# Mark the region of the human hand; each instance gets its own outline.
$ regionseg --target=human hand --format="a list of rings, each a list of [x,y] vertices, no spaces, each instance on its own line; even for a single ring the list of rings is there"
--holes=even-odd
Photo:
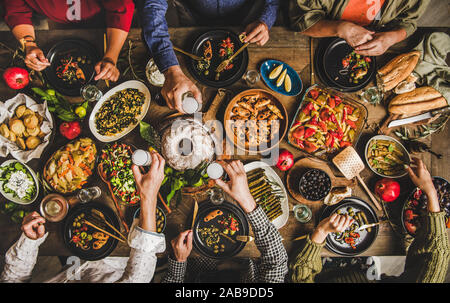
[[[223,167],[226,172],[230,178],[230,181],[226,183],[220,179],[216,179],[215,183],[234,199],[236,200],[246,213],[252,212],[256,207],[256,203],[250,192],[248,185],[246,171],[245,173],[244,167],[241,161],[233,161],[229,163],[226,163],[222,161],[218,161]]]
[[[46,222],[44,218],[38,213],[37,212],[33,212],[25,216],[23,220],[21,229],[24,233],[29,239],[36,240],[42,238],[45,234],[45,228],[43,224]]]
[[[112,59],[107,57],[105,57],[95,65],[95,71],[97,75],[94,79],[96,81],[101,79],[104,80],[109,80],[115,82],[117,81],[120,75],[120,71],[117,69],[116,65]]]
[[[245,31],[241,34],[245,34],[246,36],[244,40],[244,43],[255,43],[260,46],[262,46],[267,43],[270,37],[269,36],[269,29],[267,25],[263,22],[261,21],[256,21],[246,26]]]
[[[181,262],[186,262],[188,257],[190,254],[192,250],[193,233],[192,230],[186,230],[178,235],[177,237],[171,240],[171,244],[176,261]]]
[[[37,46],[35,43],[31,43],[33,44],[28,44],[25,48],[25,54],[26,52],[24,63],[25,61],[26,66],[36,71],[41,71],[50,66],[50,63],[44,55],[43,51],[39,48]]]
[[[156,198],[160,188],[162,182],[164,178],[164,173],[165,161],[162,156],[157,153],[153,151],[151,154],[152,163],[151,164],[149,170],[146,174],[142,174],[140,167],[132,164],[132,169],[141,200],[141,205],[149,201],[154,201],[156,204]]]
[[[315,230],[311,236],[312,241],[319,244],[324,242],[329,233],[337,233],[345,231],[355,221],[348,215],[339,215],[335,213],[328,217],[324,219],[320,222]]]
[[[202,96],[199,90],[193,82],[187,77],[184,74],[180,67],[177,64],[176,66],[172,66],[164,73],[165,77],[165,81],[161,93],[170,109],[175,109],[182,113],[184,113],[182,106],[182,95],[187,92],[191,92],[196,100],[200,103],[202,103]]]
[[[372,35],[376,33],[368,30],[363,27],[350,22],[341,22],[338,27],[337,31],[339,37],[345,40],[350,46],[354,48],[363,44],[373,39]]]
[[[356,53],[365,56],[378,56],[384,54],[391,46],[397,42],[397,38],[395,32],[383,32],[381,33],[376,33],[373,35],[373,39],[365,43],[360,45],[355,48]]]
[[[413,183],[428,195],[429,194],[436,194],[436,190],[434,186],[432,178],[425,165],[422,160],[412,156],[412,163],[411,161],[412,166],[405,167]]]

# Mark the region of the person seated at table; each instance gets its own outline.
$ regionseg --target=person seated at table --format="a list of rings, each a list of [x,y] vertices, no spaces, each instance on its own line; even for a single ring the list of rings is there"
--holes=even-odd
[[[179,11],[183,11],[185,16],[190,16],[191,21],[189,25],[216,26],[246,25],[244,32],[246,35],[245,42],[255,43],[262,46],[269,40],[269,31],[276,19],[279,0],[260,0],[256,1],[246,0],[229,0],[225,1],[209,0],[176,0],[176,4],[180,7]],[[202,95],[198,88],[183,72],[180,67],[169,37],[168,28],[165,16],[168,6],[167,0],[143,0],[142,9],[139,8],[142,20],[144,37],[153,58],[160,71],[164,74],[166,79],[161,92],[169,108],[183,112],[181,100],[183,94],[190,91],[198,102],[202,104]]]
[[[130,257],[108,257],[102,260],[85,262],[79,267],[64,268],[62,272],[46,282],[104,282],[147,283],[152,280],[157,261],[156,254],[165,251],[165,235],[156,232],[156,215],[157,193],[164,177],[164,160],[158,153],[152,153],[152,163],[148,173],[142,174],[137,166],[132,167],[141,199],[141,207],[139,225],[133,225],[128,236],[128,244],[131,248]],[[37,212],[33,212],[24,218],[22,226],[23,233],[20,238],[6,253],[4,270],[0,276],[0,282],[28,282],[31,278],[32,272],[37,260],[39,246],[44,242],[48,235],[45,226],[46,221]]]
[[[120,73],[116,66],[117,60],[122,47],[126,39],[131,26],[135,6],[133,0],[93,0],[73,1],[71,5],[67,0],[56,0],[52,1],[36,0],[3,0],[3,4],[5,15],[5,21],[12,31],[17,40],[25,39],[25,63],[31,69],[38,71],[42,71],[50,65],[43,52],[36,42],[35,33],[32,21],[32,17],[35,13],[46,16],[53,21],[59,23],[79,23],[85,21],[89,22],[103,13],[106,19],[107,33],[107,48],[103,57],[95,66],[96,75],[95,80],[104,80],[117,81],[119,77]]]
[[[446,225],[445,211],[441,211],[437,193],[432,181],[430,174],[421,160],[414,158],[412,163],[414,168],[408,167],[407,170],[411,179],[426,195],[428,199],[427,209],[429,213],[423,218],[423,223],[409,249],[407,254],[404,272],[398,277],[392,277],[381,275],[381,282],[407,282],[442,283],[445,279],[450,259],[450,248]],[[365,274],[360,271],[342,270],[322,273],[322,263],[320,254],[326,238],[330,233],[343,231],[350,226],[352,219],[347,217],[335,214],[321,221],[313,233],[307,237],[305,244],[290,266],[291,281],[299,283],[306,282],[369,282]]]
[[[285,277],[288,271],[287,265],[288,257],[279,232],[269,220],[262,208],[258,206],[250,193],[245,170],[241,161],[234,161],[228,164],[221,163],[231,180],[227,183],[219,179],[215,183],[234,199],[246,214],[254,233],[256,245],[261,254],[259,262],[251,259],[245,259],[246,272],[242,272],[242,264],[237,264],[231,270],[229,264],[223,265],[216,260],[203,257],[192,258],[188,259],[192,249],[193,231],[189,230],[180,233],[178,237],[172,240],[173,255],[169,257],[169,266],[166,274],[162,281],[164,283],[201,282],[248,282],[281,283],[285,281]]]
[[[417,28],[417,21],[425,11],[430,0],[414,0],[410,1],[378,0],[374,1],[358,0],[335,1],[329,0],[290,0],[289,18],[292,27],[303,34],[312,37],[339,37],[345,39],[350,46],[354,47],[357,53],[361,55],[372,56],[382,55],[393,45],[404,40],[415,32]]]

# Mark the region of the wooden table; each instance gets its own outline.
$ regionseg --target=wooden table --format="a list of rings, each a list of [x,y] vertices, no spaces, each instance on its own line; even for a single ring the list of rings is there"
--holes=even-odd
[[[263,47],[250,45],[248,49],[250,57],[248,69],[258,69],[259,65],[267,58],[277,59],[288,63],[299,73],[305,89],[310,85],[309,44],[309,38],[283,28],[274,27],[271,31],[271,40]],[[103,30],[55,30],[37,32],[39,45],[48,50],[57,41],[70,37],[78,37],[89,41],[95,45],[100,52],[102,50]],[[433,174],[450,179],[449,160],[450,153],[446,142],[449,137],[449,125],[442,132],[433,136],[432,146],[433,150],[444,155],[443,160],[438,160],[427,154],[421,156]],[[313,213],[313,220],[307,224],[300,224],[294,218],[291,210],[288,223],[280,230],[287,252],[291,254],[297,244],[291,243],[291,239],[312,231],[317,223],[322,203],[312,205]],[[395,234],[389,225],[382,225],[377,239],[370,249],[366,251],[363,255],[398,255],[403,254],[400,238]],[[187,218],[191,214],[193,202],[188,196],[168,217],[168,225],[165,232],[169,250],[169,241],[188,226]],[[60,224],[48,224],[47,228],[50,232],[48,239],[40,246],[40,255],[66,256],[71,254],[62,242]],[[20,232],[20,225],[12,224],[10,220],[0,214],[0,253],[4,254],[9,247],[18,239]],[[195,37],[207,30],[203,28],[173,28],[169,30],[174,45],[188,50]],[[142,67],[148,62],[149,55],[144,42],[141,38],[141,31],[133,28],[128,36],[136,47],[133,51],[133,61]],[[144,120],[155,125],[171,112],[167,107],[162,107],[152,103],[147,115]],[[61,136],[56,136],[51,148],[42,155],[42,160],[33,160],[28,163],[32,168],[38,171],[42,171],[42,164],[50,155],[55,150],[67,142]],[[371,106],[366,104],[369,110],[368,125],[374,125],[379,124],[385,116],[386,112],[383,106]],[[289,121],[292,121],[301,96],[297,97],[288,97],[274,93],[286,107],[289,115]],[[145,142],[141,139],[137,128],[123,139],[124,143],[132,143],[138,147],[146,147]],[[100,180],[96,180],[93,185],[99,185],[104,193],[97,201],[107,204],[114,209],[113,203],[106,186]],[[260,254],[253,242],[246,245],[245,249],[237,256],[241,257],[256,257]],[[14,96],[15,92],[7,88],[2,80],[0,84],[0,93],[3,101]],[[14,47],[16,43],[10,32],[1,32],[0,41]],[[216,90],[199,85],[204,95],[204,102],[210,102],[215,94]],[[371,188],[377,179],[368,168],[361,174]],[[125,245],[119,244],[112,255],[117,256],[128,256],[129,248]],[[289,149],[294,155],[297,160],[305,155],[301,152],[290,146],[283,140],[280,147]],[[362,149],[373,130],[366,129],[357,146],[358,151]],[[248,88],[243,80],[228,88],[236,93]],[[354,189],[354,195],[370,201],[364,191],[359,186]],[[413,186],[407,179],[402,182],[403,195],[408,193]],[[179,56],[180,63],[186,75],[190,76],[186,68],[186,60],[183,56]],[[397,211],[403,200],[399,200],[387,207]],[[293,198],[289,196],[289,210],[297,203]],[[83,135],[89,135],[88,124],[84,122]],[[104,92],[108,91],[102,80],[98,85]],[[323,250],[323,255],[334,255],[327,250]],[[261,81],[256,86],[267,89]],[[285,175],[277,170],[281,178],[285,181]],[[31,206],[36,209],[40,199]],[[156,92],[155,88],[148,85],[152,93]],[[217,119],[221,119],[220,109]],[[124,49],[128,46],[126,42]]]

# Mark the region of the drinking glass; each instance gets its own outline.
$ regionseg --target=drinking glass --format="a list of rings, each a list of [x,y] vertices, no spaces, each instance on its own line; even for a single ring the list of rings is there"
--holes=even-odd
[[[301,223],[306,223],[310,221],[312,217],[312,213],[311,209],[307,206],[302,204],[298,204],[293,207],[293,209],[294,215],[298,222],[299,221]]]
[[[80,92],[83,99],[89,102],[96,102],[100,100],[103,95],[103,93],[94,85],[86,85],[82,87]]]
[[[254,70],[248,70],[244,76],[244,79],[249,87],[253,87],[260,79],[260,75],[258,71]]]
[[[208,191],[209,197],[212,203],[216,205],[219,205],[223,203],[224,199],[224,194],[222,189],[218,187],[213,187]]]

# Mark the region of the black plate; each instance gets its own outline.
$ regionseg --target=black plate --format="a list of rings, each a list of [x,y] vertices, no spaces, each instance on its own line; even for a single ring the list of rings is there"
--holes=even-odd
[[[195,248],[202,254],[208,257],[216,259],[222,259],[232,257],[237,254],[245,247],[246,243],[237,241],[233,243],[226,239],[223,240],[226,244],[224,252],[216,254],[214,253],[212,248],[207,247],[200,238],[198,232],[198,228],[207,227],[211,225],[218,226],[218,218],[224,216],[219,216],[208,222],[204,222],[204,219],[210,212],[218,209],[222,211],[224,215],[233,214],[239,221],[239,231],[237,231],[235,235],[242,235],[249,236],[249,224],[246,216],[242,210],[237,206],[229,202],[225,201],[219,205],[215,205],[209,202],[200,203],[195,223],[194,224],[193,243]]]
[[[118,240],[111,237],[108,239],[106,244],[101,248],[97,250],[90,249],[88,250],[82,250],[70,242],[71,236],[72,236],[71,229],[73,221],[80,213],[89,213],[93,209],[97,209],[103,213],[107,221],[111,224],[118,230],[120,230],[120,223],[114,211],[105,205],[94,202],[90,202],[85,204],[79,204],[72,209],[69,210],[69,214],[65,219],[63,226],[63,239],[65,244],[73,254],[84,260],[92,261],[104,258],[111,254],[117,245]],[[116,233],[111,228],[107,227],[105,230],[114,234]],[[89,230],[96,230],[89,226]]]
[[[359,232],[361,236],[355,246],[356,249],[351,248],[351,246],[347,244],[342,244],[335,240],[334,235],[331,234],[327,236],[326,243],[326,247],[331,251],[340,255],[347,256],[354,256],[362,253],[370,247],[375,240],[378,234],[379,226],[372,227],[370,234],[367,229]],[[358,211],[364,211],[369,223],[375,223],[379,221],[375,211],[364,201],[356,197],[351,197],[345,199],[339,203],[325,208],[321,216],[320,221],[328,217],[338,210],[343,209],[345,215],[347,207],[351,207]]]
[[[350,83],[348,75],[342,75],[338,72],[342,69],[342,59],[352,52],[353,48],[345,42],[347,41],[340,38],[325,38],[320,41],[317,49],[316,49],[314,61],[316,71],[321,81],[327,86],[343,92],[355,92],[367,86],[375,76],[376,72],[376,61],[375,57],[369,57],[373,60],[370,65],[368,73],[362,78],[358,84]]]
[[[99,56],[96,48],[86,41],[79,39],[70,39],[68,40],[64,40],[59,42],[52,47],[47,54],[47,58],[51,65],[44,70],[44,74],[50,85],[63,95],[72,96],[80,96],[80,91],[81,87],[93,81],[95,74],[94,66],[99,60]],[[86,78],[86,83],[81,83],[69,84],[64,82],[64,81],[56,76],[56,70],[60,63],[60,59],[70,53],[73,57],[84,56],[92,63],[88,64],[80,65],[80,67],[83,71]]]
[[[401,214],[401,220],[402,226],[404,231],[414,237],[416,236],[417,232],[414,234],[410,232],[406,229],[405,222],[405,217],[404,213],[408,207],[408,203],[413,197],[415,193],[418,188],[415,188],[407,197],[407,198],[404,203]],[[450,218],[450,199],[447,199],[443,197],[439,194],[439,198],[441,211],[445,211],[447,219],[449,216]],[[443,182],[444,183],[446,187],[450,187],[450,183],[445,179],[441,177],[433,177],[434,180],[439,180]],[[427,213],[427,209],[426,207],[427,203],[426,203],[422,206],[424,207],[421,211],[420,215],[425,214]],[[450,196],[449,195],[448,193],[446,197]],[[422,195],[426,195],[423,192]]]
[[[215,81],[215,70],[219,64],[223,61],[218,54],[220,48],[219,45],[223,40],[229,37],[234,44],[234,51],[236,52],[243,45],[236,34],[230,31],[218,29],[206,32],[197,38],[192,48],[192,53],[203,58],[203,45],[207,40],[211,40],[213,56],[212,58],[208,76],[206,76],[197,70],[197,61],[189,59],[188,69],[192,76],[198,81],[208,86],[217,88],[229,86],[240,80],[246,71],[247,70],[249,58],[247,49],[243,50],[232,62],[234,65],[232,69],[222,72],[218,81]]]

